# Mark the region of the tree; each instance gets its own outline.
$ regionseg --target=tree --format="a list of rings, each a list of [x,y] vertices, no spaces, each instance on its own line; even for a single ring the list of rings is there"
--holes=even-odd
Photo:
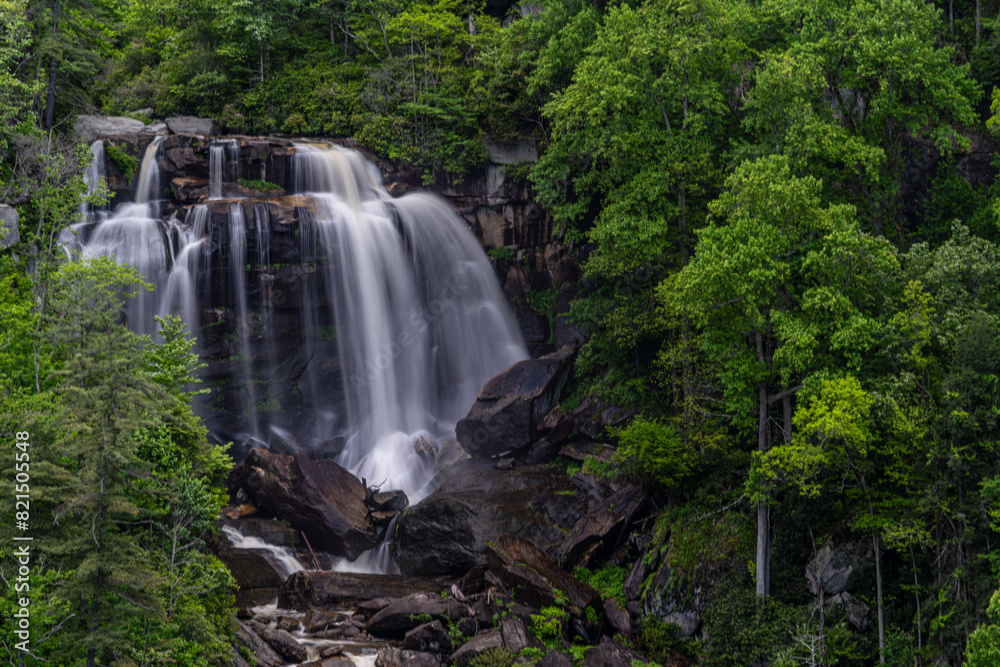
[[[661,298],[692,319],[702,332],[702,348],[718,365],[725,403],[739,425],[756,431],[758,456],[764,455],[772,446],[771,423],[781,423],[780,437],[785,443],[792,441],[792,399],[807,374],[834,362],[855,368],[861,364],[864,352],[876,343],[877,325],[868,313],[879,301],[878,277],[892,273],[898,264],[889,245],[859,232],[851,206],[839,205],[822,208],[820,202],[821,183],[812,177],[794,178],[785,156],[773,156],[742,164],[726,182],[728,190],[710,206],[716,220],[698,232],[699,241],[692,261],[660,289]],[[769,594],[771,518],[766,493],[758,502],[756,590],[759,598]],[[780,406],[780,418],[771,420],[775,406]]]

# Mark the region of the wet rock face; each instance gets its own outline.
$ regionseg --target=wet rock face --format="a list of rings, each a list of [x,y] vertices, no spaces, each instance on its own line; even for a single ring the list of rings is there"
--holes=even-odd
[[[524,604],[537,608],[553,606],[559,598],[564,609],[582,619],[587,617],[585,609],[592,608],[599,618],[603,613],[603,603],[598,593],[590,586],[581,582],[555,564],[545,553],[529,542],[515,535],[502,534],[488,547],[488,560],[490,569],[512,593],[515,599]]]
[[[368,575],[335,572],[305,571],[293,574],[282,585],[278,593],[278,604],[280,608],[287,609],[305,610],[313,608],[356,609],[360,618],[373,616],[394,601],[416,593],[438,594],[442,586],[433,582],[390,575]]]
[[[521,467],[505,471],[495,470],[490,462],[467,460],[453,465],[444,472],[445,479],[437,491],[417,505],[404,511],[397,522],[396,538],[391,548],[396,563],[406,575],[432,576],[443,575],[461,576],[474,567],[486,565],[486,549],[490,540],[503,533],[514,533],[523,536],[542,548],[555,550],[577,516],[587,510],[587,499],[575,496],[573,483],[560,469],[547,466]]]
[[[231,481],[231,489],[243,488],[256,504],[276,516],[281,517],[306,534],[314,547],[353,559],[375,546],[376,538],[365,503],[365,488],[358,479],[330,459],[314,460],[303,454],[293,456],[276,454],[260,449],[253,449],[246,458],[243,465],[234,471]]]
[[[561,390],[568,378],[572,360],[572,350],[565,348],[559,352],[519,362],[487,381],[466,417],[457,423],[456,437],[464,449],[472,456],[490,457],[527,446],[538,439],[538,426],[544,417],[557,403]]]

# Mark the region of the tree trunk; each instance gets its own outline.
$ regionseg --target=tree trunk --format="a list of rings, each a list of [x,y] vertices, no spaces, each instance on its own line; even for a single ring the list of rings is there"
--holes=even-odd
[[[950,35],[953,42],[954,40],[954,0],[949,0],[949,23]]]
[[[880,664],[885,664],[885,630],[884,617],[882,576],[880,546],[877,531],[874,531],[872,536],[875,553],[876,573],[877,601],[878,632],[879,634],[879,650]]]
[[[54,53],[51,58],[48,82],[47,99],[45,111],[45,125],[46,129],[51,129],[54,125],[54,107],[55,101],[58,58]],[[52,31],[53,41],[58,33],[59,13],[59,0],[53,0]]]
[[[769,595],[770,537],[769,504],[764,500],[758,503],[757,514],[756,590],[756,594],[759,599]],[[761,380],[758,384],[759,404],[758,429],[758,451],[763,454],[768,450],[767,433],[767,383]],[[763,352],[761,336],[757,335],[758,353],[763,357]]]

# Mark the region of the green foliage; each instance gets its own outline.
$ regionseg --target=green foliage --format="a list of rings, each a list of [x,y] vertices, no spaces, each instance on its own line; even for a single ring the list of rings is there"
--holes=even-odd
[[[637,647],[642,654],[657,664],[665,664],[674,655],[678,653],[692,657],[690,644],[682,640],[679,633],[681,629],[676,624],[666,623],[656,617],[646,617],[642,622],[637,639]]]
[[[470,667],[509,667],[513,664],[515,656],[501,647],[497,647],[487,649],[476,655],[469,661]]]
[[[981,623],[969,637],[964,656],[968,667],[984,667],[997,664],[1000,660],[1000,590],[992,595],[987,612],[989,622]]]
[[[516,262],[516,256],[513,250],[507,246],[501,246],[501,247],[488,250],[487,255],[494,258],[510,262]]]
[[[239,186],[245,189],[264,193],[282,190],[281,186],[264,180],[254,180],[238,179]]]
[[[591,586],[599,593],[602,599],[614,598],[623,609],[629,603],[623,591],[624,582],[628,572],[626,568],[614,565],[610,565],[598,570],[592,570],[581,567],[574,570],[574,576],[582,582]]]
[[[556,647],[563,632],[564,624],[568,622],[568,615],[560,607],[547,607],[541,609],[539,614],[531,616],[531,633],[550,648]]]
[[[642,417],[635,417],[627,426],[608,429],[608,434],[619,439],[619,446],[615,453],[612,465],[615,475],[654,487],[674,488],[691,473],[688,453],[683,439],[672,426],[659,422],[647,420]]]
[[[104,140],[106,156],[115,164],[125,177],[126,181],[130,183],[138,172],[139,166],[137,159],[129,155],[109,140]]]

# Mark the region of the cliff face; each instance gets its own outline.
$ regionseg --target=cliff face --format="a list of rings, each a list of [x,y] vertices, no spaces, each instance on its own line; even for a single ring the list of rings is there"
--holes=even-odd
[[[214,437],[235,443],[237,456],[259,441],[261,420],[270,425],[267,439],[272,451],[295,451],[312,448],[318,453],[335,454],[344,444],[334,441],[303,443],[302,433],[318,433],[344,416],[339,413],[347,399],[330,290],[322,277],[332,270],[331,253],[307,233],[315,213],[316,200],[296,193],[295,142],[286,138],[220,137],[177,133],[164,135],[157,151],[160,181],[159,200],[152,210],[164,246],[170,249],[167,270],[172,278],[158,281],[158,292],[172,303],[160,302],[159,312],[194,310],[204,368],[202,379],[211,392],[198,407]],[[464,220],[485,250],[506,247],[502,257],[490,259],[531,354],[536,356],[583,337],[561,317],[576,292],[577,265],[567,249],[552,238],[552,220],[533,200],[525,184],[507,176],[520,161],[537,157],[533,145],[490,147],[493,161],[461,181],[442,180],[425,189],[443,196]],[[361,152],[375,165],[386,190],[393,198],[424,189],[417,172],[367,154],[349,139],[333,142]],[[121,157],[112,149],[107,160],[107,181],[113,195],[110,210],[134,200],[139,175],[126,179]],[[156,136],[148,132],[90,134],[139,162]],[[178,305],[173,265],[190,263],[189,303]],[[204,237],[194,252],[186,253],[192,220],[204,215]],[[224,144],[228,157],[224,171],[216,165],[214,198],[209,197],[213,181],[211,152]],[[85,242],[93,235],[94,221],[83,226],[80,238]]]

